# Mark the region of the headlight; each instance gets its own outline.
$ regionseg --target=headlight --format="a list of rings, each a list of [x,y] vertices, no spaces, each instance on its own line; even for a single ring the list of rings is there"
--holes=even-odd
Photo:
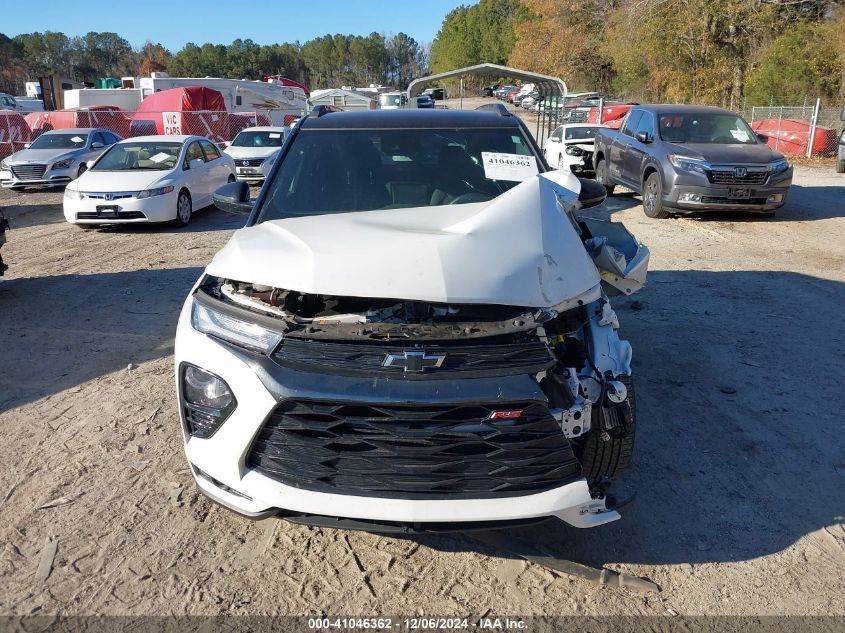
[[[574,156],[582,156],[585,152],[580,148],[576,146],[567,146],[565,150],[566,154]]]
[[[281,341],[284,335],[280,332],[268,329],[256,323],[243,320],[215,310],[195,300],[192,307],[191,321],[193,328],[198,331],[221,339],[247,349],[265,354],[269,354]]]
[[[789,169],[789,162],[785,159],[781,159],[770,164],[769,169],[774,173],[779,173],[785,171]]]
[[[53,163],[52,168],[55,169],[66,169],[70,167],[75,163],[74,159],[70,158]]]
[[[64,192],[64,197],[69,199],[76,200],[80,200],[84,198],[84,193],[74,189],[67,187]]]
[[[668,158],[671,164],[678,169],[686,171],[692,171],[704,173],[709,166],[709,165],[706,161],[699,159],[685,157],[677,155],[669,155]]]
[[[182,402],[187,430],[191,436],[205,439],[211,437],[231,414],[237,406],[236,400],[230,388],[222,378],[200,368],[186,363],[182,365],[181,373],[182,379]]]
[[[6,160],[0,160],[0,170],[9,170],[9,166]]]
[[[166,186],[164,187],[156,188],[142,191],[137,195],[137,199],[143,199],[155,196],[163,195],[172,192],[175,188],[172,186]]]

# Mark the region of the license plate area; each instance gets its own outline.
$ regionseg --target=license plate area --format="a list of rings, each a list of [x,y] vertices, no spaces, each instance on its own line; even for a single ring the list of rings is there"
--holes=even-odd
[[[750,198],[751,194],[751,188],[728,188],[728,197],[732,199],[746,199]]]
[[[118,205],[97,205],[96,209],[98,216],[105,217],[115,217],[118,213]]]

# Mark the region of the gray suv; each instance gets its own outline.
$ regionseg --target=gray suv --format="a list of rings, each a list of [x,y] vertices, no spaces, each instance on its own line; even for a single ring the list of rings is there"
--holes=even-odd
[[[672,214],[716,210],[737,210],[770,214],[785,203],[792,180],[792,169],[784,156],[768,147],[764,136],[756,134],[738,114],[718,108],[680,105],[650,105],[631,108],[620,130],[602,129],[596,138],[594,156],[597,179],[611,195],[616,185],[624,186],[642,194],[644,211],[649,217],[664,218]]]

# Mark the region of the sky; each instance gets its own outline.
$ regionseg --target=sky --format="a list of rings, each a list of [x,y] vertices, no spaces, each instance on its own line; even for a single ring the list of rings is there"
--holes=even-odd
[[[405,32],[422,44],[433,40],[446,14],[461,4],[473,4],[475,0],[303,0],[296,2],[288,0],[111,0],[68,4],[66,0],[39,0],[36,11],[26,1],[4,1],[0,31],[9,37],[36,31],[60,31],[69,36],[82,35],[90,31],[114,31],[138,47],[148,40],[159,42],[174,52],[188,42],[227,44],[238,38],[249,38],[260,44],[305,41],[327,33],[357,34]]]

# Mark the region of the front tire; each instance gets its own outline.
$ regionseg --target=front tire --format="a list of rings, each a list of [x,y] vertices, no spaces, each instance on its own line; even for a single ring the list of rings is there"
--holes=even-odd
[[[600,158],[595,165],[595,174],[596,180],[599,184],[603,185],[608,196],[612,196],[616,186],[610,182],[607,172],[607,164],[605,158]]]
[[[651,218],[662,219],[669,217],[670,213],[664,208],[662,200],[662,186],[658,172],[653,172],[646,180],[643,187],[643,208],[646,216]]]
[[[625,402],[621,405],[610,408],[606,407],[602,408],[596,407],[592,410],[591,430],[586,436],[582,447],[580,459],[583,472],[591,488],[603,485],[609,479],[614,479],[623,473],[629,466],[633,455],[636,425],[636,410],[634,385],[630,376],[619,376],[618,380],[626,386],[628,393]],[[602,415],[612,416],[618,426],[604,434],[602,427]]]
[[[175,226],[184,227],[188,225],[191,219],[192,211],[192,204],[190,195],[187,190],[182,189],[179,193],[177,200],[177,216],[174,222]]]
[[[77,174],[77,179],[83,175],[87,170],[87,164],[83,163],[79,166]]]

